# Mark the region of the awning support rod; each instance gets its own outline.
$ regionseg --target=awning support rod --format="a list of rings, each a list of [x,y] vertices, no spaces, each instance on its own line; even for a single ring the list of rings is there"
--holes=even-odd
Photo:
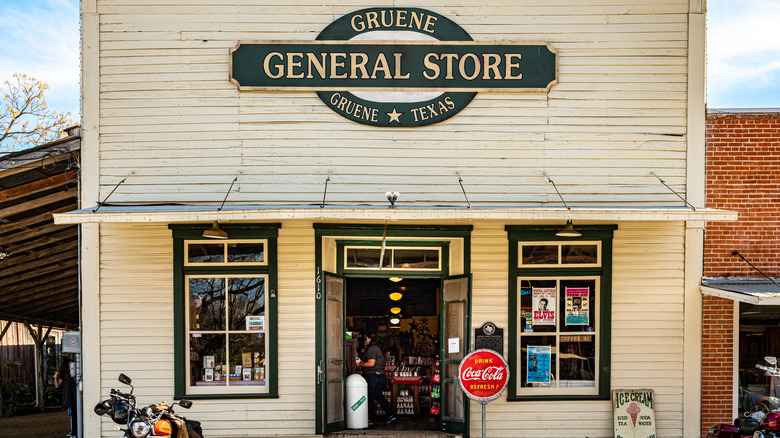
[[[328,170],[328,174],[327,178],[325,182],[325,186],[324,190],[322,204],[321,202],[320,208],[324,208],[327,191],[328,184],[329,180],[330,182],[331,170]]]
[[[240,175],[240,170],[232,182],[228,191],[227,192],[225,197],[221,205],[217,210],[217,211],[221,211],[224,206],[228,196],[229,196],[230,193],[234,184],[237,180]]]
[[[560,193],[557,188],[557,187],[553,181],[545,171],[544,175],[553,186],[556,192],[560,198],[567,210],[571,210],[571,207],[569,207]]]
[[[91,211],[94,213],[97,212],[97,211],[101,206],[105,204],[108,199],[116,190],[121,184],[125,182],[128,177],[134,173],[133,171],[129,174],[118,183],[103,201],[99,201],[97,207]]]
[[[732,255],[736,255],[738,256],[750,266],[769,280],[774,284],[780,288],[780,284],[779,284],[774,280],[756,267],[743,256],[736,250],[734,250],[733,252],[732,250]]]
[[[459,172],[457,172],[458,180],[459,178],[459,183],[465,198],[468,205],[468,209],[471,209],[471,205],[464,188],[462,182],[463,181],[461,177]]]
[[[651,171],[651,174],[657,178],[661,183],[676,195],[682,200],[694,211],[697,209],[692,205],[683,197],[665,183],[663,179],[662,179],[653,171]]]

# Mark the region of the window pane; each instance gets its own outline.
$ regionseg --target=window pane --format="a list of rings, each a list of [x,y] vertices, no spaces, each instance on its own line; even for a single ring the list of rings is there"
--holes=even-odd
[[[225,310],[224,279],[220,278],[190,278],[188,283],[189,285],[189,311],[190,331],[225,330]]]
[[[594,387],[596,371],[595,364],[595,335],[562,335],[560,338],[560,346],[561,350],[560,359],[560,387]]]
[[[230,308],[230,329],[244,331],[265,331],[265,278],[261,277],[244,277],[242,278],[230,278],[228,282],[228,289]]]
[[[562,264],[598,264],[598,249],[597,245],[561,245],[561,252]]]
[[[521,336],[520,362],[520,381],[521,387],[555,387],[556,363],[555,336]]]
[[[223,371],[226,367],[225,342],[225,335],[221,334],[206,334],[192,333],[190,340],[190,354],[189,358],[190,366],[190,385],[203,386],[225,386],[225,377]]]
[[[379,260],[381,252],[381,248],[347,248],[346,253],[346,268],[379,268]],[[384,257],[384,263],[383,267],[390,267],[390,256],[392,251],[386,249]]]
[[[188,263],[224,263],[224,244],[220,243],[191,243],[187,245],[187,253]]]
[[[522,250],[521,265],[538,264],[558,264],[558,245],[543,245],[537,246],[527,245],[523,245]]]
[[[536,333],[555,332],[556,328],[555,321],[555,315],[559,312],[556,305],[557,284],[556,280],[531,280],[518,278],[519,300],[520,300],[518,314],[520,321],[520,331],[525,333],[536,332]]]
[[[230,344],[229,366],[230,376],[230,386],[266,386],[266,374],[267,370],[265,338],[265,333],[254,333],[250,334],[231,334],[229,338]]]
[[[595,291],[596,281],[592,279],[579,279],[577,280],[561,280],[561,292],[560,305],[563,310],[560,314],[560,324],[562,332],[592,332],[596,330],[595,321],[595,311],[596,307],[595,296]]]
[[[264,255],[265,244],[262,242],[256,242],[252,243],[231,243],[227,245],[228,258],[227,262],[262,262],[265,260]]]
[[[409,249],[394,249],[394,268],[409,269],[426,269],[437,270],[439,267],[439,251],[437,250]]]

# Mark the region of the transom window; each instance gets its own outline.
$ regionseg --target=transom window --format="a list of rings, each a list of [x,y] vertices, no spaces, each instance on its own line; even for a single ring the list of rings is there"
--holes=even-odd
[[[510,254],[510,350],[508,359],[512,368],[509,400],[548,399],[609,399],[609,350],[611,278],[611,250],[612,226],[584,227],[577,228],[583,235],[581,239],[559,238],[554,234],[558,227],[508,227]]]
[[[386,247],[383,256],[381,246],[345,246],[344,268],[352,270],[375,270],[384,269],[418,271],[440,271],[441,247]],[[383,258],[380,264],[380,257]]]

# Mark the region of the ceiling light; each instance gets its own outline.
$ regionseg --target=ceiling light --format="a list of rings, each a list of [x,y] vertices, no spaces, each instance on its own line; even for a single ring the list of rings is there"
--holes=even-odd
[[[555,233],[556,236],[561,237],[581,237],[582,235],[581,233],[573,229],[572,219],[568,219],[565,228]]]
[[[404,279],[401,277],[389,277],[389,281],[396,283],[401,281]]]
[[[8,253],[4,251],[0,251],[0,260],[2,260],[8,257],[9,255]]]
[[[220,229],[219,226],[218,221],[214,221],[212,228],[208,229],[203,232],[202,237],[206,238],[219,239],[228,239],[228,235],[225,231]]]
[[[390,318],[390,320],[389,320],[391,324],[396,325],[400,324],[400,318],[396,317],[392,317],[394,318]]]
[[[403,295],[399,292],[393,292],[389,294],[389,298],[393,301],[399,301],[402,297]]]
[[[393,307],[390,309],[391,313],[395,314],[399,314],[401,312],[401,308],[399,307]]]

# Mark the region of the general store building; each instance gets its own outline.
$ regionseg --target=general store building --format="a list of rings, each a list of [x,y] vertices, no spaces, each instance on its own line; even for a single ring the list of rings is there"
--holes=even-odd
[[[704,208],[704,109],[705,10],[704,1],[645,0],[586,4],[582,2],[481,1],[417,3],[240,1],[159,3],[133,0],[83,0],[82,210],[57,215],[58,224],[81,224],[84,400],[104,399],[120,372],[132,376],[140,404],[185,397],[196,401],[188,416],[202,421],[206,436],[314,436],[345,428],[344,376],[351,357],[347,336],[375,330],[398,367],[414,368],[431,386],[436,360],[441,379],[438,399],[425,387],[405,420],[430,419],[438,430],[479,435],[482,411],[462,395],[456,381],[458,361],[475,346],[475,331],[488,322],[504,331],[500,346],[510,366],[510,383],[503,396],[487,406],[489,436],[613,436],[612,389],[652,389],[657,436],[692,436],[700,433],[702,241],[705,222],[736,220],[735,212]],[[84,422],[86,436],[114,435],[110,420],[87,413]],[[531,355],[545,364],[544,372],[531,372]],[[576,233],[558,234],[569,220]],[[440,414],[427,418],[433,403],[440,404]],[[535,314],[544,298],[548,313]]]

